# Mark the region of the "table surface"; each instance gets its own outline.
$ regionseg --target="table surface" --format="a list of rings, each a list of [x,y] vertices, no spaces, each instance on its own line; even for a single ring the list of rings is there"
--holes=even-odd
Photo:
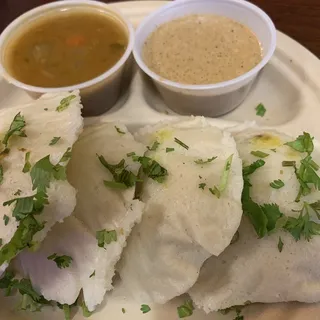
[[[273,20],[277,28],[301,43],[317,56],[320,57],[320,0],[250,0],[259,6],[269,14]],[[0,30],[1,30],[16,17],[22,13],[34,7],[46,3],[53,1],[48,0],[0,0]],[[103,1],[107,3],[112,1]]]

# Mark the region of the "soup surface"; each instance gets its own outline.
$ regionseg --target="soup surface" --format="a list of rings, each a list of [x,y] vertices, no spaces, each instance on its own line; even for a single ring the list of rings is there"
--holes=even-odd
[[[92,79],[110,69],[121,57],[125,52],[128,42],[127,32],[117,19],[108,14],[92,9],[71,9],[64,11],[58,11],[40,19],[27,26],[9,42],[5,51],[5,63],[10,74],[18,80],[26,84],[42,87],[60,87],[78,84]]]
[[[227,17],[208,14],[201,15],[189,15],[169,22],[159,26],[147,39],[143,48],[143,58],[147,66],[153,71],[162,77],[177,82],[187,84],[212,84],[233,79],[245,73],[257,65],[262,59],[262,50],[259,41],[253,32],[248,28],[242,24]]]

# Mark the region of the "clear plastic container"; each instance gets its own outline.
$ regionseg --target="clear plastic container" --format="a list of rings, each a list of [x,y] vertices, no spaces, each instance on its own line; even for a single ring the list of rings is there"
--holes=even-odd
[[[266,13],[256,6],[246,1],[238,0],[179,0],[166,5],[147,17],[140,25],[136,32],[135,43],[133,53],[136,61],[141,69],[152,79],[168,107],[180,114],[193,115],[202,115],[212,117],[220,116],[232,110],[242,103],[248,94],[253,83],[258,74],[271,58],[274,52],[276,45],[276,30],[273,23]],[[142,51],[145,41],[149,36],[159,25],[189,14],[213,14],[225,16],[235,20],[247,26],[254,32],[260,42],[263,49],[263,59],[259,64],[248,72],[234,79],[216,84],[200,85],[190,85],[182,84],[164,79],[149,69],[142,59]]]
[[[16,19],[6,28],[0,36],[0,73],[8,82],[26,91],[32,98],[37,98],[44,93],[51,93],[63,91],[67,91],[80,90],[83,106],[83,116],[94,116],[102,114],[112,107],[117,101],[121,91],[122,81],[126,71],[130,70],[131,57],[134,41],[134,30],[131,24],[122,14],[112,7],[99,1],[75,0],[68,0],[66,1],[59,1],[41,6],[27,12]],[[97,77],[91,80],[73,86],[54,88],[47,88],[37,87],[25,84],[14,78],[7,69],[4,61],[6,45],[12,36],[24,28],[25,25],[31,21],[45,16],[56,11],[69,9],[72,8],[80,8],[93,10],[97,10],[118,20],[124,28],[128,36],[128,45],[124,54],[120,59],[113,67]]]

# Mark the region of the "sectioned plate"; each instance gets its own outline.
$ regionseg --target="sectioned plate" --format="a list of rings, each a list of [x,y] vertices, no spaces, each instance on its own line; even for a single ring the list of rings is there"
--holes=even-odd
[[[262,125],[274,127],[275,129],[296,135],[305,129],[320,140],[320,128],[319,124],[320,112],[320,61],[312,54],[299,44],[282,33],[278,32],[278,39],[276,52],[270,63],[264,68],[247,99],[234,111],[220,118],[210,120],[213,125],[224,127],[250,120]],[[115,107],[104,115],[99,117],[86,119],[86,124],[104,121],[119,120],[126,123],[132,130],[144,125],[172,119],[178,116],[168,109],[152,86],[136,70],[129,90],[125,92]],[[130,296],[116,288],[113,292],[90,319],[95,320],[113,320],[117,319],[146,320],[179,319],[175,308],[183,302],[184,297],[177,298],[165,305],[151,305],[151,311],[146,314],[141,314],[140,307]],[[246,307],[243,313],[246,320],[275,320],[320,319],[320,304],[283,303],[265,305],[257,304]],[[13,298],[6,298],[0,297],[0,320],[7,320],[56,320],[63,319],[63,313],[59,310],[46,309],[40,313],[31,313],[14,311],[17,301]],[[166,1],[132,1],[119,3],[111,5],[119,9],[137,26],[144,17],[166,3]],[[24,92],[8,84],[0,77],[0,109],[21,103],[29,102],[31,98]],[[197,320],[228,320],[234,318],[234,314],[224,315],[213,313],[207,315],[197,309],[190,319]],[[262,102],[268,110],[263,118],[256,116],[254,107]],[[73,319],[78,320],[84,319],[79,311]],[[126,310],[126,314],[122,314],[122,307]]]

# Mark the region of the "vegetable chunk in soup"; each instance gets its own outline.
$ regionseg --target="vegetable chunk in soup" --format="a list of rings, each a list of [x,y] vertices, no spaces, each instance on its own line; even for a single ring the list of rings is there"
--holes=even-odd
[[[46,16],[38,19],[27,26],[8,43],[5,53],[5,62],[9,71],[13,77],[26,84],[41,87],[63,87],[78,84],[92,79],[102,74],[115,65],[125,52],[128,42],[128,33],[118,20],[106,12],[101,12],[90,8],[85,10],[81,9],[71,9],[64,11],[57,11]]]

